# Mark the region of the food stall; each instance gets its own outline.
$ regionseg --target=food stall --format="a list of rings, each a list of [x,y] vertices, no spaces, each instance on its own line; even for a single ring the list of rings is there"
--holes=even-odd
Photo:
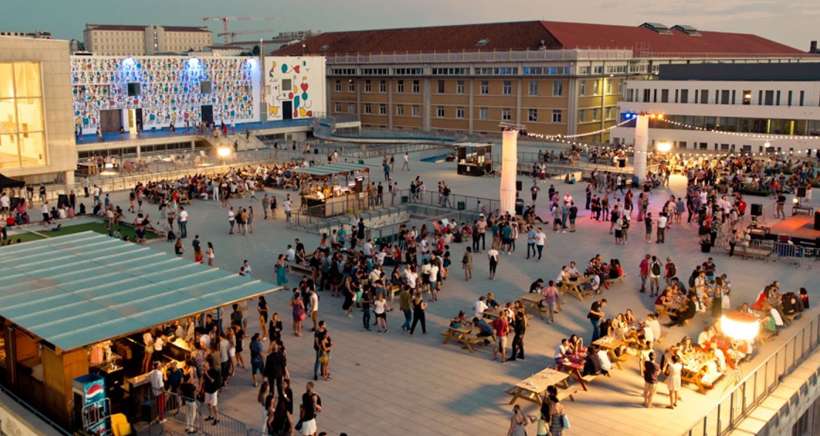
[[[492,144],[457,144],[457,172],[459,175],[482,176],[492,172]]]
[[[220,312],[220,308],[280,289],[268,283],[191,262],[169,254],[93,232],[84,232],[64,236],[0,247],[0,274],[8,280],[0,288],[0,320],[3,330],[0,346],[0,383],[60,426],[71,431],[85,430],[95,434],[103,434],[111,414],[123,413],[133,422],[150,415],[151,394],[146,369],[152,361],[159,362],[164,371],[171,363],[182,369],[192,350],[192,330],[203,313]],[[154,342],[163,342],[145,359],[148,337]]]
[[[301,184],[301,212],[307,215],[319,217],[329,217],[344,214],[351,210],[359,210],[366,209],[369,205],[368,197],[369,175],[369,167],[363,164],[341,163],[330,164],[304,168],[294,170],[303,180]]]

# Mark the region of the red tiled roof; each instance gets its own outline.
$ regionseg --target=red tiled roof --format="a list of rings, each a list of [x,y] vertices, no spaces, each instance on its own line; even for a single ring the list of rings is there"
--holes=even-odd
[[[699,31],[699,35],[693,36],[676,29],[667,34],[661,34],[650,29],[637,26],[627,26],[543,21],[542,23],[546,30],[560,42],[563,48],[571,49],[598,48],[621,48],[632,49],[636,56],[655,54],[662,55],[747,55],[754,56],[807,54],[799,50],[756,35],[748,34],[705,31]]]
[[[407,53],[459,51],[495,51],[537,49],[542,39],[549,48],[560,48],[538,21],[497,23],[372,30],[331,32],[308,38],[302,42],[281,48],[276,53],[282,55],[301,55],[303,51],[301,45],[306,44],[306,52],[316,54],[385,53]]]
[[[696,37],[673,29],[670,34],[660,34],[650,29],[634,26],[609,25],[545,21],[525,21],[521,22],[495,23],[355,31],[330,32],[309,38],[299,43],[283,47],[275,52],[279,55],[319,54],[318,55],[439,52],[484,51],[496,51],[537,49],[543,44],[549,49],[632,49],[637,56],[661,55],[673,56],[677,55],[726,56],[737,55],[754,56],[807,54],[799,50],[755,35],[747,34],[702,31]]]

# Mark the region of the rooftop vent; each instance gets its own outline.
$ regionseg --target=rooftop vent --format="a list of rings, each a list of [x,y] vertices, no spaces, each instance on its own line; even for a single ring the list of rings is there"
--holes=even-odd
[[[482,38],[484,39],[481,39],[476,42],[476,46],[481,47],[485,46],[489,44],[490,40],[486,38]]]
[[[697,29],[692,26],[688,25],[675,25],[671,28],[680,32],[685,33],[690,36],[701,36],[701,34]]]
[[[660,34],[672,34],[671,30],[665,25],[660,23],[646,22],[638,26],[640,27],[648,29]]]

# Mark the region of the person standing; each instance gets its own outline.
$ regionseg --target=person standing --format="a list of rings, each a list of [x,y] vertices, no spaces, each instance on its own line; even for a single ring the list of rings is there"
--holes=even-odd
[[[182,402],[183,411],[185,415],[185,429],[186,433],[196,433],[197,402],[196,399],[196,392],[197,388],[193,379],[192,371],[188,369],[185,374],[180,389],[180,394]],[[189,361],[190,364],[188,368],[195,365],[195,364]]]
[[[650,296],[657,296],[660,292],[660,288],[659,284],[661,275],[663,270],[661,263],[655,255],[651,257],[649,272],[650,288]]]
[[[283,382],[285,378],[289,378],[289,373],[287,367],[287,359],[283,349],[278,342],[271,338],[270,351],[266,358],[264,366],[263,372],[268,381],[269,386],[272,393],[275,387],[277,392],[278,398],[282,398],[283,392]]]
[[[658,381],[659,368],[655,360],[655,356],[654,351],[649,351],[647,360],[643,363],[644,367],[643,375],[645,384],[643,393],[644,397],[644,407],[648,408],[652,407],[653,399],[656,389],[656,385]]]
[[[250,342],[250,352],[251,374],[252,383],[254,387],[257,387],[256,374],[262,374],[264,366],[263,349],[263,345],[260,339],[260,333],[254,333]]]
[[[265,193],[261,201],[263,213],[263,219],[268,221],[269,217],[270,205],[271,204],[270,199],[268,195],[268,193]]]
[[[509,360],[513,361],[517,359],[524,360],[524,335],[525,337],[527,323],[525,313],[520,310],[515,313],[515,318],[513,322],[513,329],[514,335],[512,343],[511,355]]]
[[[537,230],[535,237],[535,244],[537,251],[538,255],[537,260],[541,260],[544,247],[546,243],[546,235],[540,226]]]
[[[667,226],[668,220],[666,214],[662,212],[658,218],[657,223],[657,238],[656,243],[660,244],[665,243],[665,231]]]
[[[607,303],[607,299],[601,299],[592,303],[590,310],[587,316],[591,323],[593,328],[591,343],[601,337],[600,324],[601,320],[605,318],[605,314],[604,309]]]
[[[166,396],[164,383],[165,381],[165,377],[160,365],[160,361],[154,361],[152,370],[149,375],[149,379],[151,387],[152,395],[155,400],[157,409],[157,418],[160,423],[165,423],[166,421],[165,415],[166,401]]]
[[[286,222],[290,223],[291,221],[292,207],[292,202],[288,193],[287,196],[284,202],[283,203],[283,209],[285,214],[286,220]]]
[[[219,423],[218,406],[218,396],[219,390],[222,384],[222,378],[218,369],[209,364],[208,358],[206,359],[203,365],[203,378],[202,389],[204,393],[204,400],[208,408],[209,414],[205,421],[211,421],[212,425],[216,425]]]
[[[320,361],[323,351],[323,344],[328,334],[323,320],[319,320],[317,327],[314,331],[314,337],[313,346],[315,353],[314,372],[313,376],[314,380],[318,380],[318,375],[320,367]]]
[[[533,204],[536,204],[537,200],[538,192],[539,194],[540,189],[537,185],[537,182],[534,178],[532,187],[530,188],[532,201]]]
[[[549,319],[549,323],[555,323],[554,314],[557,313],[556,308],[558,303],[559,293],[554,281],[550,280],[547,287],[542,290],[542,296],[543,294],[545,305],[546,303]]]
[[[206,252],[208,266],[213,268],[214,264],[215,258],[215,253],[214,248],[212,242],[208,241],[210,242],[207,242],[207,254]]]
[[[498,346],[494,349],[493,356],[493,360],[497,359],[499,355],[502,363],[506,360],[507,336],[509,332],[509,324],[507,319],[506,312],[502,312],[493,322],[492,325]]]
[[[234,229],[236,221],[236,215],[232,206],[231,206],[228,211],[228,213],[229,235],[234,234]]]
[[[645,218],[644,222],[645,226],[645,240],[647,243],[651,243],[652,237],[653,221],[652,217],[651,212],[647,212]]]
[[[180,206],[180,211],[178,215],[178,222],[180,233],[180,238],[184,240],[187,236],[187,231],[188,213],[183,206]]]
[[[669,395],[670,405],[666,407],[668,408],[674,409],[677,405],[679,398],[679,394],[682,383],[682,364],[678,355],[674,353],[671,358],[671,363],[667,366],[668,370],[668,374],[666,380],[667,387],[669,391]]]
[[[471,247],[466,247],[465,252],[462,259],[462,264],[464,271],[465,277],[465,281],[469,281],[472,276],[472,251]]]
[[[402,170],[408,171],[410,170],[409,165],[409,155],[406,151],[403,156]]]
[[[404,322],[401,327],[402,331],[409,331],[411,326],[412,318],[412,297],[408,288],[403,285],[399,295],[400,309],[404,316]]]
[[[318,427],[316,419],[317,415],[322,409],[321,397],[313,391],[314,387],[314,383],[309,381],[306,386],[306,391],[302,397],[302,405],[300,410],[301,430],[301,434],[305,436],[317,436]]]
[[[646,288],[646,283],[649,276],[650,263],[651,257],[649,254],[646,254],[639,264],[639,274],[641,281],[641,285],[640,292],[645,294]]]
[[[412,324],[410,330],[410,334],[413,335],[417,324],[421,324],[422,333],[426,335],[426,315],[427,303],[423,299],[420,293],[417,293],[413,301],[413,319]]]
[[[308,299],[309,303],[310,317],[312,322],[312,326],[311,331],[316,331],[318,327],[318,323],[319,299],[318,294],[315,289],[311,287]]]
[[[494,280],[496,272],[497,267],[499,262],[499,252],[495,248],[491,246],[491,249],[487,251],[488,256],[489,266],[489,279]]]

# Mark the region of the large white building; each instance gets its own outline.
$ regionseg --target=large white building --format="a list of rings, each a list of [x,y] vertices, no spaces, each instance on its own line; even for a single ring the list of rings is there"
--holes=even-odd
[[[134,25],[120,25],[86,24],[84,31],[84,41],[86,50],[98,55],[125,56],[151,55],[161,53],[176,52],[201,51],[213,44],[213,36],[207,27],[180,26]]]
[[[619,104],[622,119],[633,113],[663,114],[663,119],[650,121],[650,145],[669,144],[677,151],[746,152],[782,152],[820,149],[820,63],[787,63],[783,64],[728,64],[662,65],[657,80],[629,80],[622,100]],[[630,144],[634,142],[633,127],[628,125],[613,129],[611,136],[613,142]]]

